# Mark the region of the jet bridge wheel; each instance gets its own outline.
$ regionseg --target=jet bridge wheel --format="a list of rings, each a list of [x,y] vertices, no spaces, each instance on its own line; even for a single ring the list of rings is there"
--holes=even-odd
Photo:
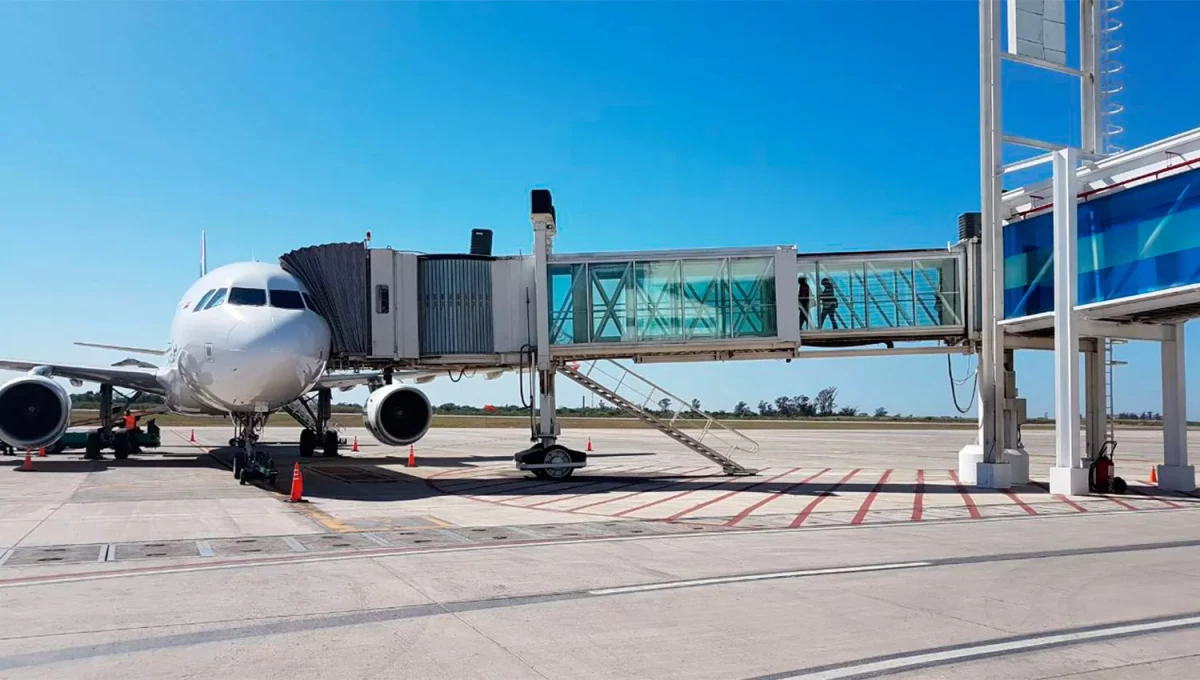
[[[535,476],[540,479],[551,480],[565,480],[573,474],[575,468],[570,466],[572,462],[572,457],[566,448],[558,445],[554,445],[547,448],[542,464],[551,465],[562,465],[562,467],[554,467],[533,469]]]
[[[306,428],[301,432],[299,442],[299,453],[301,457],[311,457],[315,452],[317,444],[317,437],[314,431]]]

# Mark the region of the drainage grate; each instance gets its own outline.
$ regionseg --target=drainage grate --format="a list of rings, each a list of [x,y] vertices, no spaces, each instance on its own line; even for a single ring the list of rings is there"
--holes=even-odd
[[[336,534],[318,534],[293,536],[294,540],[309,551],[352,550],[379,548],[379,545],[363,535],[354,533],[338,533]]]
[[[280,537],[264,537],[260,538],[214,539],[208,542],[212,549],[214,554],[218,556],[227,555],[251,554],[286,553],[294,552],[291,546]]]
[[[173,557],[199,557],[199,550],[195,541],[190,540],[186,541],[172,541],[133,543],[115,543],[109,557],[109,561],[122,560]]]
[[[373,532],[373,535],[384,541],[387,545],[395,547],[439,547],[457,545],[462,545],[468,542],[465,538],[442,529],[429,529],[427,530],[397,531]]]
[[[355,466],[341,465],[326,465],[322,466],[312,466],[307,469],[323,476],[348,484],[371,484],[405,482],[410,480],[403,476],[385,471]]]
[[[564,539],[606,536],[604,531],[597,528],[590,523],[570,523],[566,524],[522,525],[521,530],[539,539]]]
[[[99,561],[107,550],[107,545],[93,545],[55,546],[20,548],[14,548],[3,565],[8,566],[59,565],[59,564],[93,562]]]

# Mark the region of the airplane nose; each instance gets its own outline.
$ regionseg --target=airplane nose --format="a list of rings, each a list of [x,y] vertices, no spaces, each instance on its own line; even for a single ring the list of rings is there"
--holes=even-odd
[[[236,398],[231,394],[229,401],[238,406],[254,405],[265,402],[269,408],[277,408],[295,399],[309,389],[323,371],[328,345],[328,330],[314,325],[306,317],[320,318],[310,314],[295,314],[285,318],[263,319],[256,323],[239,323],[229,331],[228,341],[229,355],[229,369],[234,384],[238,385]]]

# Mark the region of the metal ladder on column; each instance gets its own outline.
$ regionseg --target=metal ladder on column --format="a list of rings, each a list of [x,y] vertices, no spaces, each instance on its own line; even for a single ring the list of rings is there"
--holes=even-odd
[[[1109,338],[1105,340],[1104,353],[1105,387],[1106,413],[1106,441],[1115,441],[1115,409],[1114,386],[1114,367],[1127,364],[1128,362],[1115,360],[1113,348],[1115,344],[1124,344],[1126,340]]]
[[[311,403],[314,399],[306,396],[302,396],[284,406],[280,409],[285,412],[303,427],[319,433],[318,422],[315,408]],[[327,424],[328,429],[338,433],[340,443],[345,444],[341,426],[332,417]]]
[[[737,453],[756,453],[759,447],[756,442],[740,432],[724,424],[677,396],[668,392],[613,360],[597,360],[584,367],[576,363],[556,367],[558,371],[572,380],[688,448],[720,466],[727,475],[755,475],[759,470],[746,468],[731,457]],[[680,405],[668,419],[666,414],[653,411],[651,405],[657,405],[663,398]],[[690,426],[686,431],[676,424],[681,417]]]

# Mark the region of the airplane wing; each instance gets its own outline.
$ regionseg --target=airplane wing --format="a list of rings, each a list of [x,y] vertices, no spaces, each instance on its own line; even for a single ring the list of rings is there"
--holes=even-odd
[[[42,362],[17,361],[0,359],[0,370],[7,370],[25,372],[40,367],[49,367],[52,377],[65,378],[107,384],[122,388],[139,390],[151,394],[164,394],[164,389],[156,377],[157,369],[142,366],[122,367],[100,367],[58,364]]]
[[[375,382],[383,382],[383,373],[379,371],[363,371],[356,373],[333,373],[324,375],[317,383],[314,389],[332,389],[347,390],[357,386],[365,385]],[[393,379],[397,381],[411,381],[421,384],[427,383],[444,374],[454,376],[454,371],[448,372],[444,370],[435,371],[423,370],[414,370],[410,371],[393,371]],[[482,370],[488,380],[496,379],[504,373],[505,369]]]
[[[122,351],[130,352],[140,354],[162,356],[166,354],[166,350],[144,348],[116,345],[82,342],[74,342],[76,346]]]

